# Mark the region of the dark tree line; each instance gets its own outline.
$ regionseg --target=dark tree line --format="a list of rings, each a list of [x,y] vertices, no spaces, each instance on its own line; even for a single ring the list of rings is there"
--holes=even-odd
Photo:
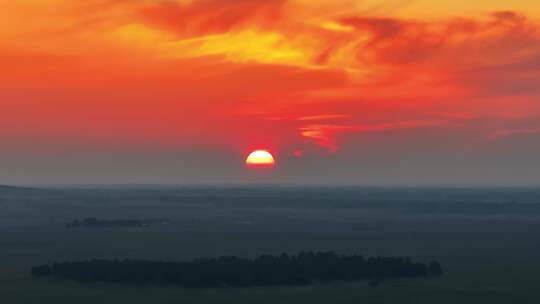
[[[78,228],[82,227],[87,228],[104,228],[127,227],[148,227],[155,224],[166,224],[170,221],[163,219],[151,219],[147,220],[127,219],[102,220],[95,218],[86,218],[81,221],[79,220],[74,220],[71,222],[66,224],[66,228]]]
[[[190,262],[172,262],[133,260],[101,260],[97,259],[79,262],[65,262],[39,266],[31,268],[31,274],[35,276],[48,276],[52,275],[59,278],[76,280],[82,282],[111,282],[141,284],[176,285],[187,287],[211,287],[234,286],[241,287],[271,285],[304,285],[316,282],[351,281],[366,279],[375,279],[405,277],[423,277],[429,275],[442,275],[442,270],[440,264],[434,260],[427,266],[421,263],[416,263],[407,258],[389,257],[365,258],[359,255],[338,255],[333,252],[302,252],[297,255],[290,256],[284,253],[278,256],[270,255],[263,255],[254,259],[250,259],[227,256],[214,259],[196,259]]]

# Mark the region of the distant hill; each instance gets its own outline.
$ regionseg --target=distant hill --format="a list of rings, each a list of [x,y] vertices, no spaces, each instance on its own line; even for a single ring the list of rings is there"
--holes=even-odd
[[[4,185],[0,184],[0,190],[30,190],[34,190],[37,188],[34,188],[18,186]]]
[[[47,191],[44,189],[35,188],[27,187],[11,186],[7,185],[0,185],[0,195],[13,194],[31,193]]]

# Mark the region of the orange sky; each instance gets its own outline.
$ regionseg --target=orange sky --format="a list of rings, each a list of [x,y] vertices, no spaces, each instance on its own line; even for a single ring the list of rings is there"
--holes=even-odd
[[[252,148],[269,148],[282,157],[313,156],[323,158],[364,149],[366,137],[411,136],[411,142],[422,141],[414,136],[424,132],[455,137],[461,147],[477,145],[479,149],[517,136],[527,141],[538,141],[540,134],[540,1],[451,1],[397,0],[393,1],[251,0],[19,0],[0,2],[0,136],[4,151],[100,150],[104,147],[128,151],[206,149],[242,154]],[[404,137],[380,149],[408,149]]]

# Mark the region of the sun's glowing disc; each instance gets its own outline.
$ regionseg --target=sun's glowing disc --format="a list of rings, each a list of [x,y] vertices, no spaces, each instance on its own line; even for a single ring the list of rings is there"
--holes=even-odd
[[[248,167],[253,168],[273,168],[275,165],[275,160],[272,154],[269,152],[265,150],[257,150],[250,153],[245,162]]]

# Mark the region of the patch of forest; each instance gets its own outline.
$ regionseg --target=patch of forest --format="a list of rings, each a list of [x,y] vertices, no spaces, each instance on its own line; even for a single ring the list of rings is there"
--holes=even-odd
[[[218,258],[199,258],[189,262],[174,262],[135,260],[109,260],[97,259],[75,262],[57,262],[50,265],[31,267],[31,275],[39,277],[53,277],[84,282],[109,282],[134,284],[175,285],[186,287],[240,287],[282,285],[304,285],[319,283],[340,281],[377,280],[385,278],[412,278],[443,275],[440,262],[432,261],[428,264],[418,263],[402,257],[381,257],[365,258],[360,255],[339,255],[331,251],[329,252],[301,252],[296,255],[263,255],[253,259],[225,256]]]

